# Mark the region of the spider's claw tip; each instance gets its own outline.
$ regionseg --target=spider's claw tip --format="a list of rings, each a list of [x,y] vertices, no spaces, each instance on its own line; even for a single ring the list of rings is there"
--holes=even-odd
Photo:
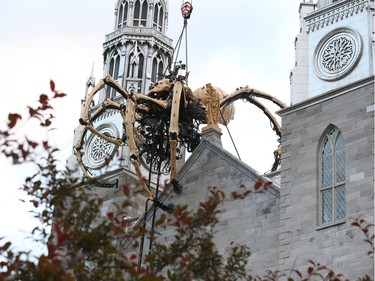
[[[178,183],[179,182],[175,180],[171,180],[171,183],[173,187],[175,193],[177,194],[181,194],[183,190],[183,186],[182,185]]]

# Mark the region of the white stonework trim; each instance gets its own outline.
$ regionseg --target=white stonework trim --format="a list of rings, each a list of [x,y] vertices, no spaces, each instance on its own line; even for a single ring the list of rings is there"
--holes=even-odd
[[[374,104],[366,107],[366,111],[367,113],[371,112],[375,110],[375,105]]]
[[[360,172],[362,173],[358,173],[350,176],[350,182],[351,182],[360,181],[358,180],[364,179],[364,172]]]
[[[340,219],[342,220],[338,220],[330,223],[320,225],[316,227],[316,231],[327,228],[334,226],[335,226],[346,223],[346,219]]]
[[[337,6],[334,8],[330,5],[317,11],[306,17],[307,27],[307,33],[309,33],[337,22],[350,17],[354,15],[364,11],[369,8],[368,0],[359,0],[355,1],[349,0],[337,2]]]
[[[155,38],[161,42],[157,43],[164,44],[168,47],[172,46],[173,42],[174,41],[159,31],[154,29],[155,28],[151,28],[140,26],[132,27],[134,26],[125,26],[121,28],[114,31],[114,32],[110,33],[105,36],[105,43],[102,45],[105,47],[108,45],[112,45],[113,43],[112,41],[118,39],[116,40],[122,39],[122,36],[125,35],[129,38],[130,36],[133,40],[135,38],[138,40],[146,40],[151,38],[155,39]]]
[[[293,104],[286,108],[275,112],[280,116],[298,111],[323,102],[331,99],[348,93],[355,90],[360,89],[369,85],[374,85],[375,76],[371,76],[371,77],[360,80],[350,85],[345,86],[341,88],[335,89],[322,94],[322,95],[317,96],[307,99],[295,104]]]

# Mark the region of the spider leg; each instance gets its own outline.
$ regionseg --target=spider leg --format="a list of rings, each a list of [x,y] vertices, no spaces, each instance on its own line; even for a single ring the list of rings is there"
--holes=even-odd
[[[132,99],[128,99],[126,109],[121,111],[121,114],[123,118],[126,137],[128,145],[130,152],[130,157],[132,165],[135,169],[136,173],[142,184],[142,187],[148,199],[153,201],[155,198],[153,194],[147,185],[145,179],[142,174],[139,161],[139,151],[136,145],[134,133],[135,111],[136,105]]]
[[[137,141],[141,144],[145,144],[145,140],[137,130],[134,125],[137,118],[141,118],[136,111],[137,106],[143,106],[138,104],[138,100],[151,104],[159,110],[165,110],[168,105],[166,101],[154,99],[147,96],[141,95],[134,93],[129,93],[118,84],[110,75],[105,78],[100,80],[88,95],[81,115],[80,122],[82,129],[73,148],[78,163],[85,177],[89,178],[93,178],[91,169],[100,169],[96,167],[91,167],[84,161],[89,154],[85,155],[85,149],[87,149],[86,141],[94,137],[103,139],[107,143],[114,145],[117,148],[122,145],[126,141],[130,151],[130,160],[142,185],[143,190],[147,198],[155,203],[156,206],[168,212],[172,212],[172,205],[165,205],[158,200],[151,191],[142,174],[139,158],[139,151],[135,141]],[[115,138],[95,127],[95,120],[108,110],[106,109],[118,110],[123,121],[123,125],[124,133],[122,138]],[[110,99],[106,99],[103,103],[98,105],[94,103],[94,96],[106,85],[117,91],[126,101],[124,105]],[[113,158],[106,158],[105,161],[110,160]]]
[[[173,209],[173,205],[166,205],[160,202],[151,191],[149,187],[146,182],[146,180],[142,174],[141,167],[139,159],[139,151],[136,144],[135,139],[142,137],[137,133],[139,132],[135,133],[134,123],[135,123],[136,106],[135,102],[130,98],[127,103],[126,109],[121,111],[121,114],[123,119],[126,136],[130,152],[130,156],[131,162],[142,185],[143,190],[145,193],[147,198],[155,203],[155,205],[163,210],[171,213]]]
[[[268,94],[264,92],[246,86],[236,90],[230,95],[221,100],[220,105],[220,109],[223,110],[227,106],[231,104],[235,101],[241,99],[245,100],[249,102],[254,105],[262,111],[267,117],[270,120],[272,128],[275,132],[279,139],[281,138],[282,127],[274,116],[262,102],[255,98],[261,98],[270,101],[282,109],[286,107],[284,103],[275,97]],[[280,163],[281,155],[281,150],[280,145],[274,152],[274,158],[275,160],[272,166],[271,171],[276,171]]]
[[[83,151],[82,153],[83,141],[84,137],[87,131],[84,128],[80,133],[80,134],[75,145],[73,147],[73,152],[76,157],[78,163],[83,173],[86,178],[91,178],[89,174],[88,175],[88,170],[86,166],[84,164],[82,159]]]
[[[90,165],[85,164],[85,149],[86,143],[88,136],[96,135],[107,142],[113,144],[117,149],[122,143],[121,139],[116,138],[104,133],[99,130],[94,125],[95,121],[103,114],[105,113],[107,109],[117,110],[121,110],[121,105],[118,103],[107,98],[102,104],[96,105],[94,103],[94,97],[106,84],[105,80],[102,79],[92,90],[87,97],[81,116],[80,120],[79,120],[82,127],[81,131],[74,145],[73,150],[76,157],[78,163],[85,177],[92,179],[93,177],[90,171]],[[110,160],[113,155],[107,157],[106,161]]]
[[[180,103],[183,86],[182,82],[176,81],[174,86],[171,112],[170,121],[169,133],[170,141],[169,139],[170,147],[171,171],[171,183],[174,187],[174,191],[179,194],[182,192],[182,186],[178,182],[178,175],[176,165],[177,144],[177,140],[179,133],[179,121]]]

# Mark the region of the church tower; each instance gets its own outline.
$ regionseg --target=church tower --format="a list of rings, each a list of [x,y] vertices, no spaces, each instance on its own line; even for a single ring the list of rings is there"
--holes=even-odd
[[[148,91],[149,86],[157,81],[164,73],[172,58],[173,51],[172,40],[165,35],[168,18],[168,10],[167,1],[163,0],[158,1],[152,0],[118,0],[115,9],[114,31],[106,35],[103,46],[104,50],[103,54],[104,64],[104,76],[111,75],[121,86],[129,91],[132,90],[139,93],[144,93]],[[102,93],[101,98],[103,100],[107,97],[113,97],[115,91]]]
[[[168,20],[168,2],[164,0],[117,0],[115,6],[113,31],[105,36],[105,41],[103,45],[103,77],[110,76],[125,89],[129,92],[147,93],[150,86],[164,75],[173,57],[172,40],[166,36],[166,32]],[[74,143],[80,147],[82,164],[89,171],[91,177],[100,178],[95,191],[101,195],[104,200],[103,214],[115,207],[115,204],[124,200],[121,187],[126,184],[133,188],[138,182],[138,178],[131,162],[129,149],[126,145],[117,147],[80,126],[75,131]],[[118,110],[111,109],[93,119],[92,124],[100,133],[115,139],[123,139],[123,120]],[[89,114],[94,115],[98,108],[104,105],[107,98],[119,103],[124,103],[123,97],[111,87],[106,86],[100,90],[91,103]],[[128,213],[130,218],[137,218],[144,212],[145,196],[138,194],[132,200],[132,210]],[[82,113],[87,101],[88,95],[95,86],[95,80],[92,73],[86,84],[86,90],[85,97],[82,101]],[[143,169],[143,175],[147,178],[149,174],[149,170]],[[157,176],[151,174],[152,181],[156,180]]]
[[[374,277],[373,260],[367,255],[368,249],[362,233],[352,225],[353,219],[360,217],[372,224],[374,220],[374,40],[374,0],[304,0],[299,6],[300,20],[300,32],[295,39],[295,66],[290,74],[291,84],[291,106],[281,111],[283,132],[282,141],[281,181],[280,200],[279,263],[280,269],[298,268],[308,260],[313,260],[345,274],[345,278],[351,279],[366,274]]]

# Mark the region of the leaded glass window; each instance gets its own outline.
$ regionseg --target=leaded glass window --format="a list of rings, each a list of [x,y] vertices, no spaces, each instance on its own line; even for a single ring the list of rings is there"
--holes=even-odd
[[[346,201],[345,178],[345,143],[342,134],[337,128],[332,128],[325,137],[321,149],[321,159],[320,182],[320,223],[323,224],[331,223],[346,218]]]

